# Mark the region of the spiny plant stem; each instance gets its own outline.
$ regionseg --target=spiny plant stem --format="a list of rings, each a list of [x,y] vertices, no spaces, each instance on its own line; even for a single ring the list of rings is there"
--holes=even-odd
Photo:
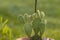
[[[35,0],[35,14],[37,11],[37,0]]]

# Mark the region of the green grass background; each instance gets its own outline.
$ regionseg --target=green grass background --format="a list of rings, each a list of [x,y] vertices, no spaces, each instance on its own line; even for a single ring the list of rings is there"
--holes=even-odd
[[[22,37],[26,35],[22,26],[21,24],[20,26],[20,23],[18,19],[18,16],[21,14],[28,13],[29,14],[33,14],[34,12],[34,1],[36,0],[0,0],[0,16],[2,16],[4,18],[8,18],[9,20],[9,24],[8,22],[9,27],[11,27],[12,28],[14,37]],[[45,32],[43,36],[43,37],[47,37],[54,38],[56,40],[60,40],[60,0],[38,0],[38,2],[37,9],[41,11],[44,11],[45,12],[47,21],[48,21]]]

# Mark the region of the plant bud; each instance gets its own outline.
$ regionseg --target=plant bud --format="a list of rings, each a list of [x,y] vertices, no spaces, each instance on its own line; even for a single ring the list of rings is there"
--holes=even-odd
[[[41,12],[41,17],[44,18],[45,16],[45,14],[42,10]]]
[[[38,16],[41,17],[40,11],[38,10],[37,9]]]

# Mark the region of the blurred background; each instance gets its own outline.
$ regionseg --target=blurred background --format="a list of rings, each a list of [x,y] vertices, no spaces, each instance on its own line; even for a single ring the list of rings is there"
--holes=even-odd
[[[35,1],[36,0],[0,0],[0,17],[7,18],[9,20],[8,24],[11,29],[13,30],[12,35],[13,33],[13,38],[23,37],[27,36],[26,35],[23,28],[20,24],[21,24],[18,19],[18,17],[21,13],[23,16],[24,13],[33,14],[34,13],[34,9],[35,3],[34,5]],[[60,0],[38,0],[37,9],[41,11],[44,11],[46,15],[46,20],[47,18],[48,23],[46,27],[45,33],[44,33],[43,37],[47,37],[54,38],[56,40],[60,40]]]

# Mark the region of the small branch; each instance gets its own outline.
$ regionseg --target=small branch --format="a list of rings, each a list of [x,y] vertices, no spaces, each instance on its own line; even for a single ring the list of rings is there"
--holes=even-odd
[[[37,0],[35,0],[35,14],[37,11]]]

